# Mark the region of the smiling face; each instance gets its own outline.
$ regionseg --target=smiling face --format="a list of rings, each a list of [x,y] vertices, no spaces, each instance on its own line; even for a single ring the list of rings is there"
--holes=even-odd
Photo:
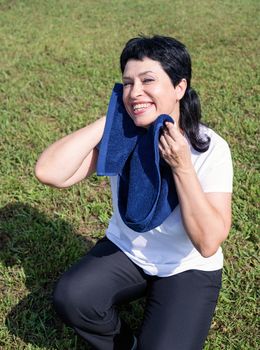
[[[162,114],[167,114],[173,117],[178,126],[179,114],[179,101],[182,97],[185,91],[186,85],[186,80],[184,91],[180,84],[174,87],[169,77],[159,62],[145,57],[143,60],[138,60],[130,59],[126,65],[123,74],[123,101],[126,109],[129,115],[137,126],[146,128],[157,119],[158,116]]]

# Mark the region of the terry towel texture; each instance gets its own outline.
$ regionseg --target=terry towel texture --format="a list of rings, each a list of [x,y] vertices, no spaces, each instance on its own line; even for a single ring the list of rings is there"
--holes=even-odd
[[[178,204],[178,199],[172,174],[170,168],[164,160],[160,158],[158,143],[159,141],[160,130],[165,121],[174,121],[169,115],[161,115],[156,120],[148,129],[137,127],[127,113],[124,107],[122,99],[122,94],[123,88],[122,84],[115,84],[110,100],[107,115],[105,128],[99,151],[99,156],[97,166],[97,175],[105,175],[109,176],[118,175],[118,206],[121,217],[124,223],[130,228],[138,232],[146,232],[160,225],[170,214]]]

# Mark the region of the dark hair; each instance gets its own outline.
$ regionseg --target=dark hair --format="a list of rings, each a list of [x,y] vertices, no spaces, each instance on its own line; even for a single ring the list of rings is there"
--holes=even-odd
[[[170,37],[156,35],[152,37],[141,36],[136,38],[130,39],[126,44],[120,56],[120,64],[122,74],[129,59],[143,60],[146,57],[159,62],[164,70],[170,78],[174,87],[183,79],[186,79],[187,83],[187,88],[183,97],[180,101],[180,126],[184,131],[188,137],[194,149],[199,152],[204,152],[208,150],[210,142],[210,138],[207,136],[206,138],[200,135],[199,128],[201,116],[201,110],[199,98],[195,90],[191,88],[191,79],[192,73],[190,56],[186,48],[182,43],[175,39]]]

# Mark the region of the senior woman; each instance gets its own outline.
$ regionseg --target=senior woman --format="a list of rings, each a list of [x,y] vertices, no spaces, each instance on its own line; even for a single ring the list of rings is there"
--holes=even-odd
[[[122,77],[122,98],[117,101],[124,110],[122,122],[128,121],[137,134],[135,151],[130,151],[121,174],[110,175],[113,204],[113,213],[104,237],[78,262],[69,269],[59,280],[54,291],[54,306],[60,317],[94,348],[102,350],[122,349],[157,350],[198,350],[202,348],[208,333],[220,290],[223,261],[221,244],[227,237],[231,223],[232,164],[229,147],[225,140],[210,128],[201,123],[200,99],[191,87],[191,59],[186,47],[176,39],[157,35],[152,37],[138,37],[127,41],[120,58]],[[36,165],[36,176],[43,183],[60,188],[72,186],[95,172],[105,136],[107,132],[108,115],[55,142],[42,153]],[[147,206],[146,199],[126,185],[131,181],[132,171],[141,172],[148,162],[148,169],[158,166],[154,172],[161,180],[158,192],[160,201],[153,217],[148,226],[134,226],[129,224],[122,210],[125,200],[136,216],[140,208]],[[146,304],[141,329],[134,336],[131,329],[119,316],[117,305],[146,296]],[[114,144],[108,153],[108,162],[125,150],[123,144]],[[160,211],[166,200],[170,209],[166,214]],[[117,120],[115,114],[110,123],[112,130]],[[134,168],[142,154],[139,167]],[[155,144],[154,149],[145,145]],[[156,157],[149,158],[153,151]]]

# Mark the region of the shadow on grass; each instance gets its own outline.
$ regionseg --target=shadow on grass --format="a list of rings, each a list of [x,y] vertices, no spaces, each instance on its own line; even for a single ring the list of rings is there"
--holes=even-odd
[[[59,218],[50,218],[36,209],[26,204],[17,203],[8,205],[0,209],[0,259],[7,268],[7,273],[4,281],[5,287],[0,291],[7,304],[13,303],[22,296],[26,295],[9,313],[6,318],[6,325],[12,335],[19,337],[21,344],[13,349],[24,348],[25,342],[46,349],[87,349],[81,340],[74,335],[73,331],[63,325],[53,311],[51,299],[54,284],[60,275],[73,263],[77,260],[94,244],[77,234],[70,224]]]
[[[93,242],[78,235],[70,224],[59,218],[49,217],[27,204],[15,203],[6,206],[0,209],[0,259],[8,269],[4,289],[0,291],[8,304],[14,304],[17,299],[21,301],[7,314],[6,325],[10,333],[20,338],[12,349],[24,348],[25,344],[29,344],[46,349],[74,350],[89,349],[83,340],[76,336],[72,330],[62,324],[52,308],[52,293],[54,285],[60,275],[91,248]],[[127,305],[120,306],[120,314],[131,326],[135,332],[139,327],[142,317],[144,300],[140,300]],[[22,295],[28,295],[22,299]]]

